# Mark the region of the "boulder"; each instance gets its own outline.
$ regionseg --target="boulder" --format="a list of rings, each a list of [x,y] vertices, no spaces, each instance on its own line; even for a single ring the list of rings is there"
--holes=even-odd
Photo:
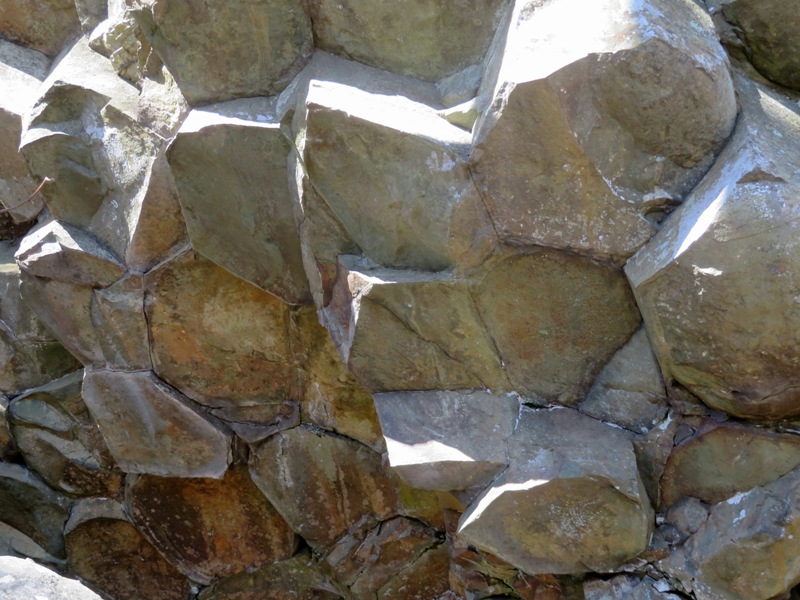
[[[472,169],[500,238],[510,244],[551,246],[623,262],[657,231],[659,220],[699,182],[732,129],[737,107],[727,57],[719,43],[710,16],[693,0],[649,0],[633,4],[625,0],[602,0],[587,7],[582,0],[549,2],[517,1],[507,28],[499,30],[489,54],[479,98]]]
[[[70,502],[55,492],[36,476],[21,465],[0,462],[0,520],[26,536],[50,555],[56,558],[64,558],[64,526],[70,513]]]
[[[653,579],[649,576],[639,577],[632,575],[619,575],[607,580],[599,579],[591,579],[584,582],[583,589],[585,600],[681,600],[682,596],[672,592],[670,586],[666,581]]]
[[[433,0],[416,0],[403,4],[370,2],[366,0],[312,0],[309,5],[317,45],[326,51],[346,56],[378,68],[419,78],[428,81],[435,81],[481,61],[490,44],[491,38],[510,2],[506,0],[457,0],[443,5]]]
[[[127,372],[103,370],[87,370],[84,376],[83,387],[84,400],[96,421],[112,455],[122,470],[128,473],[151,474],[166,477],[197,477],[222,478],[230,461],[230,449],[231,435],[217,422],[197,411],[183,395],[160,380],[150,371]]]
[[[8,416],[17,446],[28,467],[36,472],[52,487],[75,496],[116,496],[120,491],[123,478],[116,465],[95,422],[84,403],[81,394],[82,370],[29,391],[13,399],[9,405]]]
[[[15,442],[11,432],[10,426],[7,418],[8,406],[9,402],[5,395],[0,395],[0,461],[6,461],[14,455],[15,451]]]
[[[193,249],[234,274],[291,304],[311,303],[311,298],[305,277],[290,192],[287,183],[287,158],[290,143],[281,130],[280,121],[282,116],[276,105],[276,98],[256,98],[213,105],[191,111],[168,150],[169,165],[175,180]]]
[[[621,270],[574,255],[551,250],[538,249],[529,254],[513,255],[487,266],[485,274],[471,284],[475,306],[500,357],[512,389],[540,404],[555,403],[573,405],[580,401],[603,366],[637,329],[640,320],[633,296]]]
[[[126,516],[122,506],[109,499],[84,500],[75,507],[65,530],[68,569],[104,597],[116,600],[139,600],[143,598],[157,598],[165,600],[185,600],[190,594],[190,582],[174,567],[165,560],[132,525]]]
[[[35,313],[22,298],[20,291],[21,285],[20,270],[14,258],[19,245],[9,242],[0,242],[0,390],[13,394],[45,383],[78,368],[79,364],[73,357],[54,337]]]
[[[79,582],[60,575],[53,571],[37,564],[30,559],[24,559],[3,556],[0,560],[0,579],[3,583],[0,593],[0,599],[7,600],[42,597],[42,592],[46,590],[48,600],[102,600],[99,596]]]
[[[800,509],[800,471],[795,470],[767,486],[754,488],[713,506],[706,522],[683,546],[658,566],[679,581],[700,600],[763,600],[780,597],[800,582],[800,536],[798,532]]]
[[[212,408],[272,408],[275,415],[284,414],[284,401],[297,397],[293,393],[297,380],[295,359],[290,341],[290,307],[277,298],[231,274],[207,259],[189,251],[145,274],[146,307],[155,373],[199,404]]]
[[[723,424],[712,428],[678,445],[672,452],[667,462],[662,480],[662,500],[666,506],[671,506],[684,497],[691,496],[709,504],[715,504],[747,490],[770,483],[800,466],[800,438],[790,434],[778,434],[765,430],[744,427],[733,424]]]
[[[80,35],[81,31],[74,0],[9,0],[4,3],[2,14],[0,14],[0,34],[4,38],[21,45],[30,47],[51,57],[57,55],[68,41]]]
[[[59,558],[55,558],[29,537],[18,530],[0,521],[0,556],[10,556],[29,557],[41,564],[48,565],[52,565],[57,568],[63,566],[64,560]]]
[[[144,314],[144,289],[142,275],[130,274],[104,289],[93,289],[90,312],[99,343],[107,365],[111,368],[134,370],[147,370],[152,368],[147,326]]]
[[[584,401],[578,407],[580,411],[592,417],[619,425],[637,433],[645,433],[666,417],[668,409],[665,386],[645,329],[641,327],[623,347],[618,350],[596,378]]]
[[[183,94],[192,106],[196,106],[235,98],[271,95],[283,90],[307,62],[313,50],[311,23],[303,3],[292,0],[239,0],[216,4],[198,5],[188,0],[139,0],[136,15],[154,50],[174,76]]]
[[[253,480],[294,530],[318,553],[331,548],[349,529],[374,525],[398,512],[398,491],[395,483],[382,468],[380,455],[357,442],[303,425],[271,437],[253,448],[250,459],[250,472]]]
[[[611,572],[646,549],[652,530],[653,512],[637,470],[633,448],[627,435],[622,431],[594,420],[570,409],[523,410],[515,435],[510,438],[508,446],[509,467],[475,500],[461,518],[458,527],[459,537],[477,548],[491,553],[527,573],[559,573]]]
[[[18,150],[22,129],[22,120],[25,113],[36,99],[38,89],[47,74],[51,61],[44,55],[34,50],[15,45],[10,42],[0,39],[0,80],[5,91],[0,100],[0,203],[16,222],[28,221],[37,215],[43,206],[41,197],[37,195],[29,201],[26,201],[38,186],[38,182],[32,178],[25,160]]]
[[[496,347],[485,330],[466,281],[455,279],[452,274],[376,268],[358,257],[342,256],[339,261],[332,299],[322,318],[345,363],[362,385],[374,392],[414,389],[422,390],[508,387]]]
[[[374,400],[386,444],[390,467],[413,488],[440,490],[463,490],[476,487],[482,488],[507,466],[506,441],[513,432],[519,412],[519,402],[514,395],[497,395],[482,391],[449,391],[376,393]]]
[[[796,175],[800,166],[800,114],[795,103],[740,76],[738,80],[742,111],[735,134],[711,170],[654,239],[630,260],[625,270],[633,288],[652,343],[666,380],[675,379],[710,406],[744,418],[776,419],[800,414],[800,382],[796,365],[800,358],[794,332],[798,326],[797,298],[800,293],[794,274],[800,261],[800,240],[794,204],[800,189]]]

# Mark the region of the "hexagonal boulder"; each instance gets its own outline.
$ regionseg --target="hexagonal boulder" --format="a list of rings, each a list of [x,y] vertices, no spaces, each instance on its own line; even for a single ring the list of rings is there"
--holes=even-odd
[[[317,46],[327,51],[345,56],[379,68],[429,81],[435,81],[481,61],[510,2],[506,0],[458,0],[444,4],[431,0],[414,0],[408,4],[376,3],[365,0],[312,0],[309,5]]]
[[[214,420],[195,409],[188,400],[149,371],[128,372],[103,370],[86,370],[82,387],[84,400],[95,419],[112,455],[121,469],[128,473],[151,474],[166,477],[200,477],[219,478],[223,476],[230,461],[231,434]]]
[[[629,437],[621,430],[596,421],[573,410],[560,408],[548,410],[527,410],[522,413],[518,427],[508,444],[509,466],[470,506],[458,523],[458,537],[477,548],[491,553],[527,573],[556,573],[611,572],[646,549],[651,534],[653,512],[637,470],[636,461]]]
[[[65,528],[65,538],[68,569],[84,582],[107,597],[122,600],[138,600],[142,598],[158,598],[166,600],[185,600],[189,595],[190,583],[177,569],[164,559],[130,522],[121,505],[109,499],[82,500],[74,509]]]
[[[667,461],[661,482],[663,503],[669,507],[684,497],[691,496],[709,504],[715,504],[758,486],[763,486],[774,481],[800,466],[800,438],[790,434],[778,434],[767,430],[743,427],[735,424],[723,424],[707,423],[697,435],[675,447]]]
[[[464,490],[470,488],[482,488],[507,466],[506,441],[513,432],[519,410],[519,402],[514,395],[464,390],[466,391],[400,392],[376,394],[374,400],[386,444],[390,467],[413,488],[439,490]]]
[[[291,304],[311,303],[311,298],[304,272],[287,175],[287,160],[289,141],[281,130],[281,115],[276,105],[276,98],[257,98],[214,105],[191,111],[168,150],[169,164],[174,177],[193,248],[225,269]]]
[[[557,2],[517,1],[507,30],[496,36],[483,80],[471,167],[500,238],[517,245],[545,245],[625,261],[657,231],[659,220],[701,179],[733,127],[737,109],[727,56],[718,41],[709,15],[693,0],[650,0],[633,4],[626,0],[603,0],[586,5],[582,0],[562,0]]]
[[[82,371],[78,371],[15,397],[9,405],[8,416],[16,443],[29,468],[36,472],[53,487],[74,496],[116,496],[121,488],[123,475],[118,469],[95,422],[84,403],[81,394]]]
[[[285,88],[308,60],[313,50],[311,23],[304,4],[291,0],[239,0],[217,4],[197,5],[189,0],[143,0],[139,5],[138,19],[154,49],[175,78],[183,94],[192,106],[196,106],[236,98],[275,94]]]
[[[800,414],[800,383],[797,366],[800,356],[794,333],[800,325],[800,285],[795,274],[800,263],[800,239],[794,205],[800,189],[796,174],[800,168],[800,119],[796,103],[741,76],[737,80],[743,109],[735,134],[711,170],[654,239],[627,263],[626,269],[652,343],[666,379],[675,379],[710,406],[744,418],[776,419]]]

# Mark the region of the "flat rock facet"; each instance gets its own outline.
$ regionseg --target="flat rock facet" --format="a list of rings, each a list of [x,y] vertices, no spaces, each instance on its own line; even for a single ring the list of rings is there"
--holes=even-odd
[[[31,47],[49,56],[56,56],[66,42],[80,35],[80,25],[74,1],[70,0],[37,0],[33,2],[26,0],[9,0],[4,3],[3,10],[0,14],[0,34],[5,38],[22,45]]]

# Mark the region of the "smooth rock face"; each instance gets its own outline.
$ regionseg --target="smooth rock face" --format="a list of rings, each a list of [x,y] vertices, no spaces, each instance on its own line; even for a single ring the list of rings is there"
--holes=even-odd
[[[138,600],[142,598],[162,598],[166,600],[185,600],[189,593],[189,583],[178,570],[167,562],[128,521],[120,507],[105,500],[80,507],[71,517],[66,532],[67,563],[70,570],[82,580],[106,597],[123,600]]]
[[[33,469],[51,486],[67,493],[78,496],[115,496],[120,490],[123,478],[113,460],[97,426],[84,403],[81,394],[82,371],[78,371],[16,397],[9,405],[8,416],[17,445],[29,468]]]
[[[86,404],[97,422],[110,451],[120,468],[127,473],[146,473],[166,477],[202,477],[219,478],[225,473],[230,459],[230,435],[220,426],[194,409],[186,398],[148,371],[133,372],[87,371],[84,376],[83,394]]]
[[[9,600],[25,598],[33,598],[46,592],[48,600],[102,600],[99,596],[79,582],[62,576],[44,567],[38,565],[31,560],[2,556],[0,560],[0,579],[3,583],[0,589],[0,600]]]
[[[633,5],[621,0],[604,0],[587,7],[579,0],[563,0],[556,2],[517,2],[506,34],[496,36],[481,91],[482,113],[476,125],[476,143],[472,158],[473,172],[500,237],[509,243],[544,245],[573,250],[622,261],[632,254],[655,233],[658,220],[696,184],[731,131],[736,114],[736,103],[726,55],[717,41],[709,16],[692,0],[673,2],[650,0]]]
[[[192,106],[239,97],[271,95],[285,88],[304,65],[312,51],[311,23],[302,3],[291,0],[247,0],[199,5],[188,0],[142,0],[142,25],[150,37],[153,47],[174,76],[183,94]]]
[[[262,566],[291,557],[297,545],[295,534],[252,482],[246,468],[230,469],[222,479],[183,479],[141,476],[129,487],[130,510],[132,521],[160,552],[192,580],[207,584],[218,578],[238,573],[250,572]]]
[[[20,465],[0,463],[0,520],[27,536],[52,556],[62,559],[64,555],[64,542],[63,533],[64,525],[69,515],[70,503],[47,486],[44,482]]]
[[[479,548],[492,553],[528,573],[548,573],[611,572],[646,548],[651,533],[652,509],[639,476],[631,443],[624,433],[569,409],[523,411],[516,433],[509,441],[509,469],[494,481],[472,504],[459,521],[458,536]]]
[[[722,5],[724,17],[742,32],[747,54],[755,67],[767,78],[781,85],[800,91],[800,59],[797,39],[800,32],[800,15],[792,6],[777,0],[729,0]]]
[[[670,506],[682,497],[691,496],[710,504],[715,504],[754,487],[766,485],[788,473],[800,465],[800,439],[794,435],[781,435],[767,431],[753,430],[733,425],[722,425],[676,446],[667,462],[662,480],[662,498],[665,505]]]
[[[27,221],[36,216],[42,208],[42,201],[40,195],[23,204],[39,184],[30,175],[27,164],[18,151],[24,113],[34,101],[39,87],[46,76],[50,61],[46,56],[34,50],[22,47],[0,39],[0,81],[5,91],[0,99],[0,202],[5,210],[9,211],[13,219],[18,222]]]
[[[387,3],[374,3],[367,0],[312,0],[309,5],[318,47],[333,53],[343,55],[379,68],[429,81],[434,81],[454,73],[481,60],[509,2],[505,0],[457,0],[444,6],[433,0],[415,0],[401,4]]]
[[[800,166],[800,118],[796,104],[741,77],[738,82],[743,111],[734,136],[710,172],[658,235],[625,266],[665,378],[674,378],[709,405],[740,417],[773,419],[800,414],[800,387],[797,366],[800,359],[794,333],[800,320],[796,266],[800,261],[795,201],[800,190],[796,175]]]
[[[250,471],[255,483],[295,531],[305,539],[312,548],[321,551],[331,546],[354,524],[380,521],[396,513],[398,504],[396,485],[382,469],[380,455],[351,440],[301,426],[278,434],[255,447],[251,456]]]
[[[37,0],[33,2],[26,0],[9,0],[3,4],[3,10],[0,14],[0,34],[5,38],[22,45],[31,47],[49,56],[56,56],[67,41],[80,35],[80,25],[74,2],[70,0]]]
[[[374,398],[387,448],[390,466],[407,484],[420,489],[447,490],[461,490],[485,485],[507,466],[505,441],[513,432],[519,409],[518,400],[512,395],[494,395],[482,391],[468,392],[445,391],[441,392],[400,392],[376,394]]]
[[[193,248],[225,269],[291,304],[311,303],[311,297],[306,282],[287,180],[287,156],[290,144],[280,129],[280,117],[274,99],[260,98],[255,100],[229,102],[193,111],[183,124],[168,152],[170,166],[175,179]]]
[[[733,497],[712,507],[708,520],[686,543],[680,551],[675,553],[660,566],[694,592],[698,600],[764,600],[779,596],[800,582],[800,561],[797,542],[800,538],[798,495],[800,483],[800,473],[796,470],[767,486],[759,487]]]

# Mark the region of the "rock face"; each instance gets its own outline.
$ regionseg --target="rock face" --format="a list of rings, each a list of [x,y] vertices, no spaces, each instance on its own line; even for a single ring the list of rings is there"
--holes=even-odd
[[[800,596],[796,510],[800,461],[800,236],[800,77],[798,8],[776,0],[397,0],[0,0],[0,554],[27,557],[87,584],[105,599],[302,600],[786,600]],[[12,589],[0,566],[0,598]]]

